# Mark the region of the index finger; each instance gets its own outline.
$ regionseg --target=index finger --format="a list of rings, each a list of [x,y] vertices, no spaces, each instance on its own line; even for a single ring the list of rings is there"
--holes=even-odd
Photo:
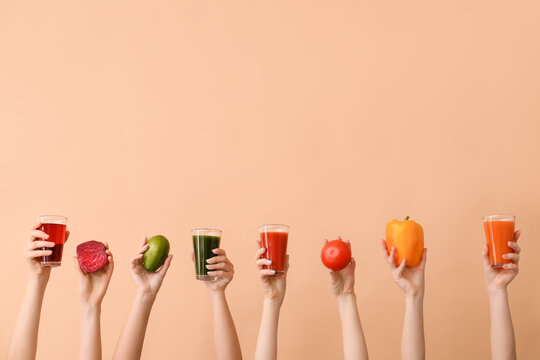
[[[226,256],[226,254],[225,250],[224,250],[220,248],[215,248],[217,249],[213,249],[212,252],[217,255],[221,255]]]
[[[30,232],[29,237],[29,242],[31,242],[35,240],[36,239],[48,239],[49,237],[50,236],[46,233],[40,230],[34,230]]]
[[[259,260],[258,259],[262,258],[262,256],[266,251],[266,249],[261,247],[261,248],[258,249],[255,257],[255,260]]]
[[[29,229],[32,230],[37,230],[40,226],[41,228],[42,223],[41,222],[37,222]]]
[[[514,242],[517,242],[521,234],[521,230],[517,230],[516,232],[515,230],[514,237]]]

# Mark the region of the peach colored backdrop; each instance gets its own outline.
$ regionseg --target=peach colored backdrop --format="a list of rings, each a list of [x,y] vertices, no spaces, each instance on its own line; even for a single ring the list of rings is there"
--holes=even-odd
[[[0,3],[1,230],[2,247],[0,352],[5,353],[25,286],[26,268],[21,255],[28,229],[38,214],[53,213],[68,215],[72,235],[65,254],[73,255],[76,243],[92,239],[110,242],[117,266],[103,308],[104,356],[109,359],[134,295],[127,264],[143,235],[164,234],[170,238],[175,258],[152,312],[143,359],[213,359],[210,309],[204,284],[195,281],[190,255],[190,229],[201,225],[222,228],[224,245],[236,267],[236,276],[227,293],[247,360],[253,356],[262,299],[252,261],[259,223],[280,222],[291,225],[290,245],[291,267],[288,292],[282,312],[279,339],[280,359],[337,359],[342,358],[340,327],[335,303],[319,256],[322,240],[340,235],[351,240],[356,259],[358,304],[372,359],[398,358],[404,298],[393,282],[378,247],[387,221],[409,215],[423,224],[429,251],[425,308],[428,359],[486,359],[489,355],[489,322],[480,253],[483,234],[481,215],[494,212],[513,212],[522,231],[522,272],[509,288],[520,359],[536,359],[540,351],[540,282],[534,260],[540,251],[538,219],[540,195],[540,86],[539,2],[535,1],[231,1],[4,1]],[[78,347],[77,277],[70,262],[53,272],[44,303],[38,359],[75,359]]]

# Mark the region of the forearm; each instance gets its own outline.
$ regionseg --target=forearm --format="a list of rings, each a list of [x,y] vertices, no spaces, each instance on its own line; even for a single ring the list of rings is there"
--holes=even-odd
[[[338,306],[341,321],[343,342],[344,359],[349,360],[368,359],[368,354],[363,331],[357,307],[355,294],[347,294],[345,295],[341,295],[336,298]]]
[[[25,295],[16,322],[8,354],[8,360],[32,360],[36,357],[38,334],[41,310],[45,290],[48,280],[30,274]]]
[[[512,360],[516,359],[516,352],[514,332],[509,305],[507,289],[489,290],[490,315],[491,321],[491,351],[493,360]]]
[[[281,302],[274,300],[265,300],[264,302],[260,328],[259,331],[255,355],[255,360],[277,360],[277,337],[279,317]]]
[[[142,351],[146,329],[155,297],[154,295],[137,294],[132,308],[117,344],[113,357],[116,360],[131,360],[140,359]]]
[[[82,303],[80,309],[80,343],[79,360],[101,360],[102,356],[102,351],[100,325],[101,307],[102,306],[94,304]]]
[[[425,359],[425,343],[423,317],[423,295],[416,295],[412,296],[406,295],[406,301],[404,323],[403,328],[401,350],[403,360],[414,360]]]
[[[210,292],[210,297],[212,305],[214,322],[214,335],[215,347],[218,360],[238,360],[242,359],[240,344],[233,320],[223,291],[219,291],[217,292]]]

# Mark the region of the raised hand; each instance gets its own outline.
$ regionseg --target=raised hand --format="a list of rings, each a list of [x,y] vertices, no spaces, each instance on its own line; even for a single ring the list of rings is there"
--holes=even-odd
[[[50,248],[54,247],[54,242],[46,241],[50,236],[38,229],[42,223],[36,223],[30,230],[29,237],[24,252],[24,256],[30,270],[30,275],[28,279],[26,292],[16,321],[11,342],[9,347],[7,360],[35,360],[37,349],[38,333],[42,304],[45,292],[50,275],[51,267],[45,267],[41,265],[41,257],[52,254],[52,250],[43,250],[43,248]],[[69,231],[66,231],[66,242],[69,235]]]
[[[50,275],[51,267],[41,265],[41,257],[51,255],[53,250],[43,250],[43,248],[53,248],[56,243],[48,241],[49,235],[42,231],[38,230],[42,225],[41,223],[37,223],[31,228],[27,244],[24,250],[24,255],[30,270],[31,274],[37,275],[41,278],[48,280]],[[69,231],[66,231],[66,243],[69,236]]]
[[[427,249],[425,248],[419,265],[415,267],[408,267],[405,258],[399,266],[396,265],[395,260],[396,249],[393,246],[389,255],[388,253],[385,240],[381,240],[381,245],[385,259],[391,269],[394,280],[405,293],[405,294],[410,296],[423,295],[425,285],[424,280],[425,266],[427,258]]]
[[[285,266],[285,274],[281,276],[275,276],[275,270],[265,269],[262,266],[271,264],[271,260],[264,259],[263,256],[267,250],[261,246],[261,242],[257,241],[259,248],[255,257],[256,264],[259,269],[259,279],[262,285],[265,299],[274,300],[279,300],[280,305],[282,303],[285,295],[286,287],[286,278],[289,266],[289,256],[287,255]]]
[[[211,281],[204,281],[205,284],[209,291],[212,306],[214,323],[214,337],[216,356],[217,360],[241,360],[242,356],[239,341],[234,323],[225,295],[225,289],[232,280],[234,275],[234,266],[228,258],[225,251],[219,247],[211,251],[216,255],[206,260],[206,267],[208,270],[207,274],[218,278]],[[194,260],[194,255],[192,252],[192,260]]]
[[[337,297],[341,295],[354,294],[355,274],[355,270],[356,264],[354,258],[351,258],[351,262],[343,269],[339,271],[334,271],[330,270],[331,287],[334,295]],[[345,242],[350,247],[350,242],[347,240],[341,240],[341,238],[337,238],[340,240]],[[325,244],[329,241],[325,239]]]
[[[146,271],[143,265],[143,254],[148,248],[147,241],[147,237],[143,237],[141,246],[132,259],[130,263],[130,272],[136,287],[137,293],[130,313],[115,349],[113,356],[113,360],[133,360],[140,359],[144,342],[144,338],[152,307],[158,292],[172,260],[172,253],[167,257],[163,265],[155,272],[150,272]]]
[[[207,260],[206,268],[210,271],[208,271],[208,275],[215,276],[219,277],[213,281],[205,281],[205,284],[209,290],[214,292],[219,291],[223,292],[232,280],[234,275],[234,265],[230,261],[227,256],[225,250],[218,248],[211,251],[217,255]],[[192,258],[193,260],[193,253]]]
[[[263,310],[255,354],[255,360],[277,360],[277,339],[279,315],[285,294],[286,288],[286,279],[289,267],[289,255],[286,259],[285,264],[284,274],[279,276],[275,276],[275,271],[270,269],[264,269],[263,266],[271,264],[271,260],[262,258],[266,251],[262,246],[261,242],[257,241],[259,248],[255,257],[256,264],[259,270],[259,279],[262,285],[264,295]]]
[[[486,284],[489,290],[494,290],[506,288],[511,281],[515,278],[519,271],[519,264],[521,248],[516,244],[519,238],[521,233],[518,229],[514,234],[514,242],[508,242],[508,246],[515,251],[512,253],[503,254],[503,259],[508,259],[514,262],[510,264],[504,264],[502,268],[493,268],[490,264],[487,245],[484,243],[483,252],[483,259],[485,271]]]
[[[100,305],[105,295],[114,269],[114,262],[112,254],[107,243],[105,243],[106,251],[108,257],[109,263],[107,264],[101,269],[93,273],[85,273],[81,268],[78,260],[76,256],[74,256],[74,262],[75,268],[79,275],[79,294],[81,302],[96,305]]]
[[[405,258],[400,265],[396,266],[395,259],[396,251],[395,247],[392,247],[389,255],[384,238],[381,242],[382,250],[386,261],[391,269],[393,278],[406,295],[405,300],[405,313],[402,332],[401,347],[401,359],[406,360],[421,360],[425,359],[425,341],[423,319],[423,303],[425,284],[424,278],[427,255],[427,248],[424,249],[420,263],[414,267],[407,266]]]
[[[132,278],[139,293],[150,294],[156,296],[166,274],[172,260],[173,255],[171,254],[167,257],[164,263],[158,271],[154,272],[149,272],[144,269],[143,262],[143,254],[148,248],[146,235],[143,239],[141,246],[132,259],[130,263],[130,270]]]

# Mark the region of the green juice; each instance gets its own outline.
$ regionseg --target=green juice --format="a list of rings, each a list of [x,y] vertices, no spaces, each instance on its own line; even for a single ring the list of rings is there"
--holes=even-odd
[[[220,237],[216,236],[206,235],[193,235],[194,259],[195,264],[196,278],[200,280],[215,280],[217,277],[208,275],[208,270],[206,267],[207,263],[206,260],[215,256],[217,256],[211,251],[214,249],[219,248],[220,244]]]

